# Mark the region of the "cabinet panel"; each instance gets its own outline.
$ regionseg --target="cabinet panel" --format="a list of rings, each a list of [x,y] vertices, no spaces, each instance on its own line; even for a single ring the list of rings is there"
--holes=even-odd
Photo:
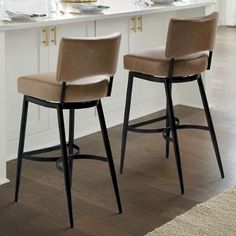
[[[104,109],[105,111],[110,112],[115,110],[122,109],[123,112],[123,107],[124,107],[126,92],[128,74],[127,71],[123,69],[123,56],[128,53],[129,31],[129,18],[117,18],[119,19],[101,20],[96,22],[96,36],[108,35],[109,34],[116,32],[120,32],[122,35],[121,43],[120,48],[119,60],[118,61],[117,72],[114,78],[113,89],[111,97],[105,98],[103,99]]]
[[[17,78],[23,75],[39,73],[43,73],[56,70],[57,59],[60,39],[65,36],[66,37],[79,37],[94,36],[94,23],[88,22],[86,23],[62,25],[56,28],[56,35],[51,31],[52,27],[24,30],[24,32],[20,31],[9,31],[6,35],[6,70],[7,92],[6,90],[7,98],[7,150],[8,156],[12,157],[15,156],[18,141],[22,106],[22,100],[23,96],[17,93]],[[30,103],[27,127],[27,136],[26,149],[31,148],[36,148],[54,143],[58,141],[57,118],[55,111],[44,108]],[[95,116],[95,109],[93,108],[82,111],[78,111],[77,116],[76,123],[81,124],[81,121],[88,120]],[[56,45],[51,41],[55,35],[57,41]],[[48,40],[48,45],[43,41]],[[68,116],[65,114],[66,122]],[[49,35],[45,35],[47,31]]]
[[[59,48],[61,38],[66,37],[83,37],[94,36],[94,22],[87,22],[85,23],[78,23],[62,25],[54,27],[49,27],[49,37],[48,56],[49,54],[48,69],[50,71],[56,71]],[[92,117],[95,116],[95,110],[96,109],[92,108],[91,109],[79,110],[76,111],[76,123],[80,123],[81,121]],[[57,128],[57,118],[56,111],[54,110],[50,110],[50,129],[54,129]],[[64,112],[65,114],[65,119],[66,125],[68,122],[68,112]]]
[[[17,89],[17,78],[23,75],[32,74],[40,72],[39,61],[40,54],[39,33],[40,30],[36,29],[30,29],[28,30],[24,30],[24,34],[20,31],[11,31],[7,32],[6,37],[6,80],[6,90],[7,118],[7,141],[13,140],[18,138],[19,134],[20,121],[22,104],[22,95],[18,94]],[[29,109],[28,128],[27,133],[31,135],[48,128],[48,123],[47,121],[48,115],[46,110],[38,106],[32,105]]]
[[[134,43],[135,47],[135,51],[140,51],[161,46],[164,46],[165,31],[164,28],[165,19],[163,14],[154,14],[150,15],[137,16],[136,19],[137,32],[135,33],[135,41]],[[152,100],[157,99],[164,96],[164,92],[163,85],[158,83],[153,83],[143,80],[135,80],[135,85],[134,104],[138,104]],[[132,31],[131,34],[134,34]]]
[[[190,18],[203,16],[205,15],[205,11],[206,11],[205,7],[200,7],[198,8],[192,9],[188,9],[180,10],[176,11],[176,17],[179,18]]]
[[[144,50],[149,48],[153,48],[161,46],[164,46],[164,28],[163,30],[164,19],[163,15],[155,14],[151,15],[149,15],[137,16],[137,29],[135,41],[135,50]]]
[[[61,38],[66,37],[80,37],[95,36],[93,35],[89,35],[91,34],[91,30],[89,30],[90,27],[94,28],[94,23],[92,22],[88,22],[84,23],[76,23],[49,27],[49,48],[48,46],[49,52],[49,71],[56,71],[57,66],[57,62],[59,47]]]

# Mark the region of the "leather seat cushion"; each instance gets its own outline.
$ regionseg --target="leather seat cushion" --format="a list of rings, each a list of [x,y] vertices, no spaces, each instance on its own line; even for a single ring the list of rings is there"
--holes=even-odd
[[[44,100],[51,101],[59,102],[60,100],[62,84],[61,82],[57,82],[56,77],[56,73],[40,73],[42,74],[29,75],[18,78],[18,92],[22,94]],[[67,83],[64,102],[80,102],[96,100],[106,96],[108,91],[108,83],[109,77],[103,76],[94,76],[96,77],[91,77],[84,79],[77,80],[76,82],[71,83]]]
[[[168,77],[169,65],[170,60],[165,57],[165,48],[155,48],[153,49],[145,50],[145,51],[128,54],[124,56],[124,68],[130,71],[138,72],[150,75]],[[196,53],[183,57],[175,59],[174,76],[185,76],[199,74],[207,69],[208,59],[208,55],[203,52],[199,53]]]

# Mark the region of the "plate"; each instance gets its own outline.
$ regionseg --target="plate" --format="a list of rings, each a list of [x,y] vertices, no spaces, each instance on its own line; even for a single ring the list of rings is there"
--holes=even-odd
[[[175,0],[152,0],[153,3],[157,3],[168,4],[175,2]]]
[[[9,16],[12,21],[23,22],[31,22],[32,20],[31,16],[30,14],[26,14],[21,12],[14,12],[6,10],[6,14]]]
[[[97,0],[61,0],[61,2],[66,3],[86,3],[93,2],[97,2]]]
[[[74,4],[73,7],[75,9],[79,9],[82,14],[96,14],[101,13],[104,9],[108,9],[110,7],[106,6],[99,5],[87,4]]]

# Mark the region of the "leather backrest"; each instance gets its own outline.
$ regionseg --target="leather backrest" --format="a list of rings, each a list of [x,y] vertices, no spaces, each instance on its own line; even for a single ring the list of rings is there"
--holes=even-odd
[[[80,79],[88,77],[100,75],[104,75],[113,76],[116,71],[120,45],[121,37],[121,33],[114,33],[114,34],[102,37],[75,38],[62,38],[60,45],[58,62],[57,73],[57,81],[70,82]]]
[[[214,49],[215,44],[216,30],[218,18],[218,12],[213,12],[212,14],[205,16],[196,18],[188,19],[170,19],[167,37],[165,54],[167,58],[174,58],[188,55],[189,54],[206,50],[211,51]]]

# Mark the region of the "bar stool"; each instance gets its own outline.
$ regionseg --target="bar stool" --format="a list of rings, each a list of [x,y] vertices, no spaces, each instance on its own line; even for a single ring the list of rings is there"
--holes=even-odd
[[[124,68],[129,70],[129,75],[124,118],[121,149],[120,172],[123,173],[127,136],[128,131],[144,133],[157,133],[162,132],[163,136],[166,140],[166,158],[169,158],[169,142],[173,142],[174,151],[181,191],[182,195],[184,192],[184,187],[180,155],[177,132],[178,129],[202,129],[210,132],[211,137],[221,175],[224,179],[224,174],[215,132],[202,80],[201,73],[210,69],[215,41],[216,30],[218,17],[218,13],[216,12],[209,15],[197,18],[189,19],[170,19],[166,44],[166,48],[155,48],[140,52],[128,54],[124,56]],[[134,78],[160,83],[164,83],[167,102],[166,111],[166,116],[161,117],[135,124],[129,125],[129,120],[131,101],[133,82]],[[180,125],[178,118],[175,118],[171,92],[173,83],[183,83],[197,80],[203,104],[208,126],[194,125]],[[162,120],[166,120],[166,127],[158,129],[149,129],[142,126],[157,122]]]
[[[71,192],[72,168],[74,159],[91,159],[108,162],[119,213],[122,213],[122,209],[112,154],[102,107],[101,98],[111,95],[113,78],[116,71],[121,37],[121,33],[115,33],[109,36],[89,38],[62,38],[60,45],[57,72],[55,73],[47,73],[23,76],[18,79],[18,92],[24,95],[21,123],[18,153],[15,198],[16,203],[18,200],[22,162],[23,159],[45,162],[56,162],[58,170],[63,171],[66,191],[70,226],[73,227],[73,218]],[[60,145],[33,151],[24,152],[25,135],[26,129],[28,107],[28,103],[32,103],[49,108],[56,109],[58,118],[58,122],[60,141]],[[97,109],[106,153],[107,157],[80,154],[78,146],[74,144],[74,119],[76,109],[90,108],[95,106]],[[69,110],[69,142],[67,143],[66,139],[63,110]],[[48,158],[43,157],[43,153],[55,150],[61,150],[61,155]]]

